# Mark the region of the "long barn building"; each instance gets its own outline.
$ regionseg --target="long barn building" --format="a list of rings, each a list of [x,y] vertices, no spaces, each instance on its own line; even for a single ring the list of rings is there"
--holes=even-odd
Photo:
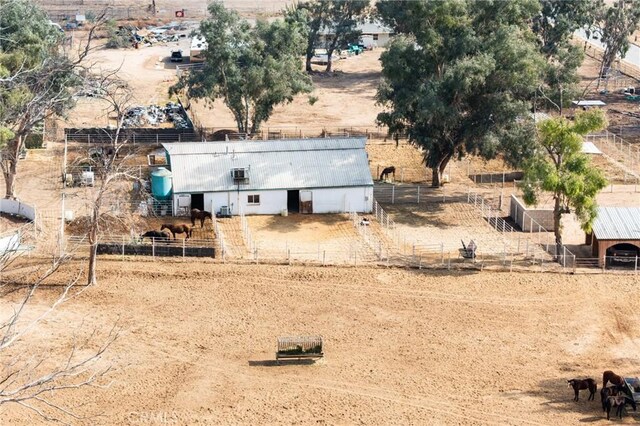
[[[175,143],[163,143],[171,170],[173,210],[178,215],[186,214],[191,208],[233,214],[280,214],[284,211],[306,213],[372,212],[373,202],[373,182],[365,149],[366,138],[317,139]]]

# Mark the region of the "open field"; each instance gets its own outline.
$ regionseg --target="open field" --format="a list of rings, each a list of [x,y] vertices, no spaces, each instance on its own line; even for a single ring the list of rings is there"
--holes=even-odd
[[[377,268],[319,268],[110,261],[104,258],[99,267],[100,283],[54,312],[28,339],[29,350],[44,349],[55,360],[64,355],[73,334],[82,330],[63,326],[84,321],[83,329],[99,329],[98,340],[117,320],[122,332],[99,365],[114,365],[108,389],[85,389],[53,396],[70,404],[86,404],[82,412],[102,415],[72,424],[140,424],[144,419],[170,417],[173,424],[382,424],[503,424],[523,425],[591,423],[605,423],[598,400],[574,402],[565,380],[575,377],[600,377],[605,368],[638,376],[639,302],[634,296],[640,277],[622,276],[612,283],[610,277],[495,273],[445,274]],[[313,365],[298,364],[274,365],[275,337],[290,334],[321,334],[325,340],[325,359]],[[0,411],[0,424],[24,425],[43,423],[30,413],[16,406],[4,406]],[[57,290],[42,290],[33,309],[41,309]],[[637,413],[624,418],[625,425],[638,421]],[[3,309],[17,297],[15,293],[3,299]],[[69,276],[70,269],[54,279],[59,283]]]

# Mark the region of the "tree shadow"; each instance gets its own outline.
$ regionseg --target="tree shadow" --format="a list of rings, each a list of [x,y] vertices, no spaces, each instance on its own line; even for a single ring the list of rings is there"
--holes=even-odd
[[[562,378],[545,379],[540,381],[537,389],[525,392],[525,394],[545,400],[541,404],[544,408],[561,413],[571,412],[586,416],[579,419],[579,422],[588,423],[606,420],[606,414],[602,410],[600,394],[600,385],[593,400],[588,401],[589,391],[585,390],[580,391],[578,401],[573,401],[574,393],[573,389],[567,386],[567,380],[575,377],[580,379],[587,376],[576,372],[577,365],[567,364],[561,369],[568,372],[566,376]],[[638,423],[640,420],[640,413],[634,412],[627,406],[623,415],[623,419],[629,417]],[[613,409],[611,419],[614,419],[613,415],[615,411]]]

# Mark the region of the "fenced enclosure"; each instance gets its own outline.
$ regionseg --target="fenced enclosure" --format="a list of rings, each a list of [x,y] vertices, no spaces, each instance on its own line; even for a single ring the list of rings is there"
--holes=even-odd
[[[169,240],[149,238],[142,242],[139,238],[132,238],[129,236],[110,236],[106,237],[102,237],[97,245],[97,254],[104,255],[137,256],[164,257],[204,257],[215,258],[214,240],[183,239]],[[68,243],[78,252],[78,248],[88,248],[90,244],[85,236],[77,236],[73,235],[68,237]]]
[[[592,134],[585,136],[585,141],[593,143],[595,146],[613,161],[621,164],[620,173],[624,175],[624,181],[635,182],[640,178],[640,145],[630,143],[618,136],[606,130],[598,134]]]

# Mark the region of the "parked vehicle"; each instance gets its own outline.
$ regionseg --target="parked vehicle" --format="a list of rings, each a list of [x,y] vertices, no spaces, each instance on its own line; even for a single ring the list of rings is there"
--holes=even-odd
[[[171,56],[170,58],[171,62],[182,62],[183,60],[182,50],[174,50],[171,52]]]

